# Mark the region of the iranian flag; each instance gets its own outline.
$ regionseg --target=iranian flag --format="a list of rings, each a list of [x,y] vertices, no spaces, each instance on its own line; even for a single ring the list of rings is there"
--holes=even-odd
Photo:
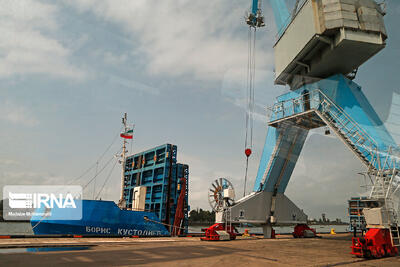
[[[120,134],[120,137],[127,139],[133,139],[133,129],[128,129],[127,131]]]

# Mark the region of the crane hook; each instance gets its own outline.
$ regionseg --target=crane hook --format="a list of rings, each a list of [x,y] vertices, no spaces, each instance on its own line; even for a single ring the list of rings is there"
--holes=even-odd
[[[245,154],[247,158],[252,154],[252,150],[250,148],[246,148],[245,150]]]

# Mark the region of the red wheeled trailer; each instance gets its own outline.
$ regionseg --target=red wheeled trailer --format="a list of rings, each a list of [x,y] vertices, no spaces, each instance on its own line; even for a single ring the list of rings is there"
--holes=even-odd
[[[294,227],[294,231],[292,234],[294,238],[313,238],[317,236],[316,230],[314,228],[310,228],[307,224],[298,224]]]
[[[225,223],[215,223],[215,224],[206,229],[202,229],[202,231],[205,231],[205,237],[201,237],[201,240],[206,241],[220,241],[235,240],[237,235],[237,231],[234,226],[230,225],[226,225]]]

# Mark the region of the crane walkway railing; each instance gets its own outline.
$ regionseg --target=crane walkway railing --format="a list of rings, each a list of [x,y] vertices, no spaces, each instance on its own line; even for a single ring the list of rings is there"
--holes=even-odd
[[[371,199],[384,200],[385,211],[389,225],[393,244],[399,246],[400,242],[399,231],[397,224],[398,220],[398,214],[397,207],[393,204],[396,198],[395,194],[400,190],[400,166],[399,157],[400,153],[397,147],[395,148],[387,146],[382,139],[379,145],[357,122],[338,105],[327,96],[319,89],[312,90],[314,91],[304,93],[296,97],[275,103],[273,107],[269,109],[270,120],[269,125],[279,128],[279,124],[288,121],[295,123],[305,123],[301,125],[310,129],[326,125],[332,129],[335,133],[354,154],[365,164],[368,169],[367,173],[373,181],[370,196]],[[308,121],[312,121],[312,123],[307,123]]]
[[[303,94],[297,97],[275,103],[273,107],[269,109],[270,113],[270,124],[290,118],[303,115],[310,112],[315,112],[321,120],[335,132],[339,137],[351,150],[368,168],[369,172],[389,171],[394,168],[398,168],[399,164],[397,157],[391,155],[392,149],[390,148],[384,152],[382,152],[376,141],[349,115],[338,105],[327,96],[319,89],[314,90]]]

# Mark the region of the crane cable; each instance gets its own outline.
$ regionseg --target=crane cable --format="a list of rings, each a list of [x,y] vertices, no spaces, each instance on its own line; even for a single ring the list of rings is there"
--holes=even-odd
[[[109,173],[102,186],[98,193],[94,199],[97,200],[99,197],[106,184],[111,176],[114,169],[118,161],[115,161],[115,162]]]
[[[114,158],[115,160],[115,156],[113,155],[105,164],[95,176],[88,181],[82,188],[83,191],[89,184],[91,184],[92,180],[93,182],[95,178],[96,179],[99,174],[102,173],[103,170],[111,163]],[[118,155],[122,149],[122,148],[117,152]]]
[[[121,128],[118,133],[111,142],[106,149],[99,157],[93,165],[92,165],[79,176],[71,180],[68,184],[69,185],[70,185],[79,180],[96,167],[98,167],[98,164],[103,158],[110,149],[114,144],[117,140],[120,135],[120,133],[123,128],[121,126]],[[97,174],[97,169],[96,172]]]
[[[112,160],[114,156],[109,160],[108,160],[103,168],[98,172],[98,164],[110,149],[118,138],[121,130],[122,130],[122,126],[121,129],[117,135],[106,149],[100,156],[94,164],[86,170],[79,176],[75,178],[67,184],[70,185],[80,179],[86,175],[89,171],[96,167],[96,171],[95,176],[81,189],[83,190],[103,171]],[[47,215],[46,215],[41,218],[41,220],[37,222],[33,227],[32,225],[32,229],[34,229],[44,220],[49,216]],[[115,163],[109,175],[103,185],[97,197],[99,196],[111,174],[115,166]],[[117,152],[120,153],[121,149]]]
[[[255,63],[256,55],[255,51],[256,37],[256,27],[251,27],[250,25],[248,33],[248,52],[247,73],[247,77],[246,98],[247,102],[246,111],[246,117],[245,140],[245,147],[246,163],[244,185],[243,196],[247,195],[246,194],[246,190],[248,171],[249,158],[252,153],[253,141],[254,116],[255,98],[254,94],[255,82]]]

